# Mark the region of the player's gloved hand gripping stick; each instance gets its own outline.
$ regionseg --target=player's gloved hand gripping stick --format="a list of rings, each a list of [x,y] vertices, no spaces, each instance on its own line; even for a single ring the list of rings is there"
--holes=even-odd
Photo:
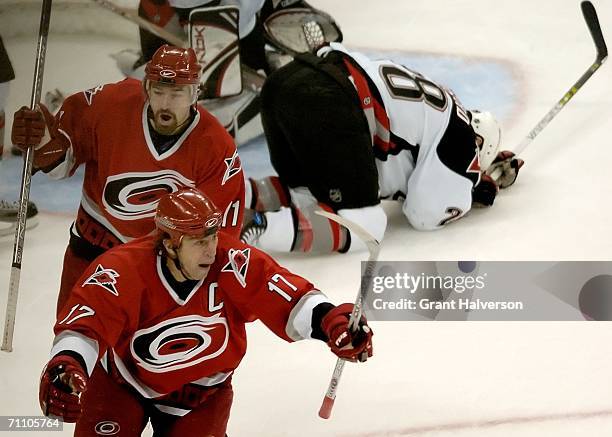
[[[583,15],[596,47],[597,52],[595,61],[591,65],[578,80],[563,96],[556,104],[536,125],[513,151],[515,155],[519,155],[565,106],[607,59],[608,53],[595,8],[590,1],[584,1],[580,4]],[[504,171],[503,166],[498,166],[487,172],[493,179],[497,181]]]
[[[317,211],[316,213],[336,222],[345,227],[354,235],[360,238],[366,245],[369,251],[369,255],[364,274],[361,279],[361,286],[352,311],[349,322],[349,328],[351,332],[356,332],[359,328],[359,323],[362,313],[362,304],[372,280],[373,272],[380,250],[380,243],[368,232],[360,226],[340,216],[324,211]],[[331,411],[333,407],[339,383],[346,360],[338,358],[326,393],[319,411],[320,418],[328,419],[331,415]]]
[[[13,257],[7,301],[3,339],[1,349],[8,352],[12,352],[12,345],[20,280],[21,266],[25,235],[27,212],[34,157],[33,147],[29,147],[26,151],[22,174],[22,178],[13,253]],[[42,7],[33,83],[30,107],[31,111],[35,110],[40,101],[42,90],[42,83],[51,10],[52,0],[43,0]],[[34,147],[36,144],[29,145]]]

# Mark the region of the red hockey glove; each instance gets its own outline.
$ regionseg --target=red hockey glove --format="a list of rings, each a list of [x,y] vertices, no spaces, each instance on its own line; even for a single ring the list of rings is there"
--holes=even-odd
[[[77,360],[72,356],[60,354],[51,359],[44,369],[41,377],[39,393],[39,400],[42,411],[45,416],[54,416],[59,418],[68,423],[72,423],[77,421],[81,413],[81,403],[80,396],[86,389],[88,377],[87,374]]]
[[[321,324],[321,328],[323,332],[329,339],[327,343],[331,350],[335,354],[340,358],[352,361],[359,361],[363,362],[373,355],[372,339],[373,333],[371,329],[367,324],[366,318],[362,315],[358,325],[358,329],[352,333],[349,329],[348,324],[354,306],[353,304],[345,303],[329,311],[322,320]]]
[[[30,146],[36,146],[40,144],[41,140],[44,135],[46,126],[42,113],[38,111],[33,111],[23,105],[14,115],[11,136],[12,144],[24,151]]]
[[[495,173],[495,181],[500,188],[506,188],[512,185],[515,181],[518,175],[519,170],[524,164],[524,160],[515,158],[515,154],[510,151],[501,151],[486,171],[486,175],[493,176]],[[496,175],[500,170],[501,172],[499,176]]]
[[[473,206],[478,207],[487,207],[493,205],[494,201],[499,189],[496,183],[489,175],[483,174],[479,183],[473,188],[472,193],[472,200]]]
[[[55,118],[49,111],[44,104],[39,104],[39,108],[36,112],[24,107],[23,107],[16,112],[14,116],[11,138],[14,145],[25,152],[29,146],[34,146],[34,159],[33,164],[34,168],[46,170],[51,170],[62,158],[70,146],[69,140],[62,134],[58,131],[58,122]],[[42,145],[40,144],[44,137],[48,140]]]

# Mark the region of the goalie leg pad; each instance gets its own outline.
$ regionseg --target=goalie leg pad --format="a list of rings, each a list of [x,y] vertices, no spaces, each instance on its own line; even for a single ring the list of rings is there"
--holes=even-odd
[[[242,93],[236,96],[224,98],[201,101],[202,106],[215,116],[218,120],[232,136],[238,147],[263,134],[263,128],[261,123],[260,110],[260,99],[257,91],[245,87]]]
[[[191,11],[189,17],[189,39],[191,46],[195,51],[199,63],[203,66],[201,85],[203,92],[201,98],[214,98],[238,95],[242,92],[242,82],[241,65],[239,49],[239,10],[237,6],[200,7]]]

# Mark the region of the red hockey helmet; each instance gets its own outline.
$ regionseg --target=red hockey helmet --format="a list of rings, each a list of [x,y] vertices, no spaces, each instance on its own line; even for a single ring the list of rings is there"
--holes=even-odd
[[[199,84],[202,67],[198,62],[195,52],[192,48],[180,48],[172,46],[166,44],[160,47],[154,54],[152,58],[147,64],[145,68],[145,79],[149,81],[181,85],[188,84]]]
[[[174,247],[180,246],[183,236],[187,235],[197,237],[202,237],[214,233],[221,223],[222,215],[215,205],[200,191],[194,188],[184,188],[161,198],[158,204],[155,217],[155,222],[158,233],[165,232],[170,235]]]

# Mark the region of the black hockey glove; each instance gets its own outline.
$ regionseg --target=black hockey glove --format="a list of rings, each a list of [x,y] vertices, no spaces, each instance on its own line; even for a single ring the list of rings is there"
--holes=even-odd
[[[496,183],[489,175],[483,174],[479,183],[473,188],[472,193],[472,202],[473,206],[478,207],[487,207],[493,205],[494,201],[499,189]]]

